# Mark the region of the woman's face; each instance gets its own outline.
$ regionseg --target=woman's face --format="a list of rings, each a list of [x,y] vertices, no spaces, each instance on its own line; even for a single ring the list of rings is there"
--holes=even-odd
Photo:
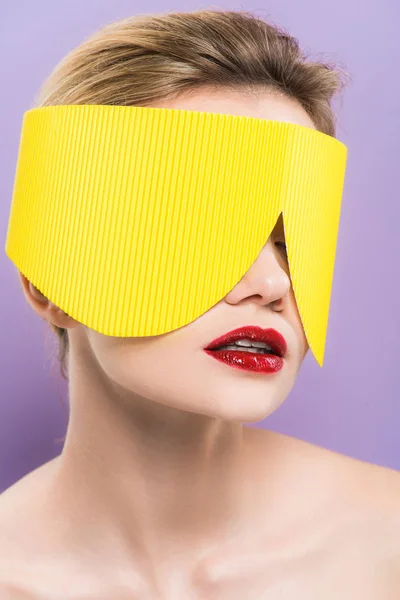
[[[308,348],[291,286],[285,248],[283,223],[281,218],[255,261],[234,288],[214,306],[190,324],[169,333],[152,337],[128,338],[105,336],[69,318],[68,322],[71,356],[78,352],[80,364],[87,358],[91,376],[96,377],[92,364],[112,383],[111,389],[117,389],[127,399],[139,396],[170,407],[223,419],[244,422],[256,422],[266,417],[279,407],[292,389],[297,374]],[[298,102],[281,96],[261,92],[258,96],[228,91],[204,91],[172,101],[153,103],[154,107],[173,108],[239,115],[295,123],[315,129],[313,122]],[[287,350],[282,369],[275,373],[251,372],[232,367],[209,356],[204,350],[213,340],[230,331],[248,325],[276,329],[286,340]]]

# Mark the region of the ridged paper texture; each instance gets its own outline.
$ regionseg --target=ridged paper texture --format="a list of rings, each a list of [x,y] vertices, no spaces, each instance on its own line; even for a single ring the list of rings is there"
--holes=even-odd
[[[47,107],[28,111],[24,117],[5,251],[20,271],[50,300],[76,320],[105,335],[132,337],[164,334],[192,322],[221,300],[241,279],[261,251],[282,212],[293,288],[308,342],[320,365],[323,360],[346,159],[346,147],[334,138],[308,128],[288,123],[214,113],[142,107],[80,105]],[[267,312],[264,326],[269,326]]]

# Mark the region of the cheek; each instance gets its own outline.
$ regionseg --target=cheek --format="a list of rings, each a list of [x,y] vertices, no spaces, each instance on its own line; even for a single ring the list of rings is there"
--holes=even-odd
[[[148,340],[144,343],[140,340],[122,340],[118,343],[103,341],[94,349],[97,361],[96,368],[101,370],[101,375],[95,370],[91,370],[91,376],[95,382],[106,379],[113,384],[109,388],[114,395],[113,400],[124,408],[133,407],[153,411],[155,404],[199,414],[238,421],[253,422],[261,420],[273,412],[286,398],[293,386],[299,366],[298,353],[285,374],[277,381],[249,377],[245,374],[220,367],[201,350],[194,350],[183,343],[165,341],[154,344]],[[292,344],[295,344],[296,335],[292,324]],[[137,403],[138,399],[150,400],[152,403],[143,402]]]
[[[300,353],[301,361],[303,361],[309,349],[309,346],[303,329],[300,323],[301,329],[299,332],[300,349]]]
[[[294,295],[293,288],[290,295],[290,321],[296,336],[297,343],[299,354],[302,360],[304,358],[309,348],[307,340],[305,334],[300,315]]]
[[[101,368],[108,378],[127,390],[142,395],[148,396],[161,390],[177,379],[177,363],[181,364],[184,359],[189,360],[187,354],[171,347],[168,352],[157,340],[153,340],[121,338],[108,344],[103,342],[95,349],[97,360]]]
[[[213,399],[210,393],[210,374],[206,356],[197,355],[195,351],[186,351],[173,345],[167,350],[166,345],[137,348],[128,346],[98,351],[98,361],[105,376],[118,390],[116,401],[123,401],[125,405],[130,405],[138,397],[168,407],[203,414],[214,414]],[[226,389],[222,397],[226,396]]]

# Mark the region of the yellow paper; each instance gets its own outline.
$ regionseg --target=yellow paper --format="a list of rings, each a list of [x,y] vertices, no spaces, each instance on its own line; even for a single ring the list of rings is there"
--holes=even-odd
[[[128,337],[161,335],[191,323],[222,299],[240,280],[258,256],[283,212],[290,275],[301,319],[310,348],[321,366],[323,361],[347,152],[346,147],[333,137],[297,124],[246,117],[175,109],[88,105],[67,105],[28,110],[24,117],[5,251],[18,269],[52,302],[76,320],[105,335]]]

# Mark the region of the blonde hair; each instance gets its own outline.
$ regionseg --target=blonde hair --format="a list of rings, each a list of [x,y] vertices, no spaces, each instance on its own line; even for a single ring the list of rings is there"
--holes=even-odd
[[[250,12],[213,9],[204,9],[188,13],[174,12],[134,16],[107,25],[89,37],[59,63],[41,88],[35,102],[35,106],[70,104],[92,104],[148,106],[161,98],[172,100],[203,89],[220,89],[241,90],[246,93],[269,91],[280,93],[297,100],[312,119],[317,129],[331,136],[335,136],[336,123],[331,104],[334,95],[342,90],[348,79],[345,69],[323,62],[310,62],[300,49],[298,41],[280,28],[261,19]],[[49,323],[58,338],[58,355],[62,377],[68,380],[67,365],[69,342],[67,330]]]

